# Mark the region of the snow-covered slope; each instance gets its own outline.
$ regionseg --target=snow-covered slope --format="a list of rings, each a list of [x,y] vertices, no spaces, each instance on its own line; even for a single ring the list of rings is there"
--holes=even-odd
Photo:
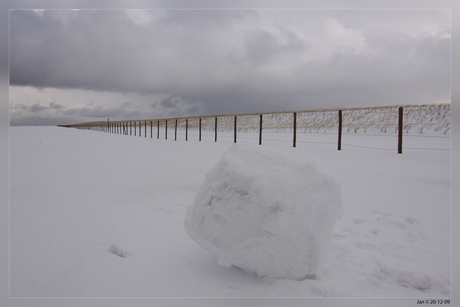
[[[343,133],[397,133],[399,113],[398,106],[381,107],[346,109],[342,111]],[[403,106],[403,115],[404,132],[410,134],[445,134],[450,133],[450,104]],[[296,112],[297,131],[310,133],[321,132],[336,132],[338,125],[338,110],[331,110],[305,111]],[[263,113],[263,130],[273,132],[280,132],[293,131],[293,112]],[[238,132],[258,131],[260,126],[260,115],[254,114],[252,115],[239,115],[237,119]],[[234,116],[218,116],[218,131],[234,131]],[[214,130],[214,117],[205,117],[202,124],[202,129],[209,130]],[[197,129],[197,119],[189,119],[191,129]],[[185,122],[182,118],[178,123],[178,128],[185,129]]]

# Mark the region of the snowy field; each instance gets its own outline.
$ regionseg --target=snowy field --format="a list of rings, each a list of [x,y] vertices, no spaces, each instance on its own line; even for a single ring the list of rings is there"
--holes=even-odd
[[[292,148],[292,135],[288,133],[264,133],[262,146],[309,157],[316,161],[322,171],[331,176],[341,185],[344,215],[336,224],[330,249],[323,260],[316,280],[297,281],[259,278],[238,268],[219,266],[216,256],[203,249],[187,235],[184,229],[185,215],[207,173],[233,144],[233,133],[220,133],[216,144],[213,132],[205,132],[201,143],[193,130],[186,141],[181,130],[176,142],[171,132],[168,140],[53,127],[10,127],[10,297],[370,297],[449,298],[451,294],[450,271],[450,138],[430,137],[405,137],[403,155],[397,154],[397,138],[390,136],[344,135],[342,151],[337,151],[336,134],[298,134],[297,148]],[[238,143],[258,144],[258,133],[239,133]],[[436,148],[441,150],[424,150],[416,148]]]

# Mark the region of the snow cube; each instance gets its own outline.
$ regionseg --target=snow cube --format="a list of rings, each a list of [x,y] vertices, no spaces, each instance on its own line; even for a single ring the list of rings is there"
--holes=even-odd
[[[320,172],[314,162],[299,155],[283,153],[261,147],[237,144],[232,146],[215,166],[211,169],[196,195],[192,206],[188,209],[184,223],[187,234],[203,248],[219,256],[218,264],[228,267],[233,265],[262,277],[301,280],[315,275],[332,237],[335,221],[342,215],[342,203],[340,187],[331,177]]]

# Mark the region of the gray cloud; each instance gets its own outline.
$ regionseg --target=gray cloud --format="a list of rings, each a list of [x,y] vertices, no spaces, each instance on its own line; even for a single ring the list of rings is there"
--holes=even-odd
[[[257,66],[269,63],[275,59],[278,56],[285,54],[291,54],[294,56],[298,53],[306,51],[305,43],[294,33],[280,27],[278,35],[268,32],[269,31],[259,29],[247,35],[244,44],[244,58],[240,59],[244,62],[248,62]]]
[[[26,87],[59,89],[63,91],[79,89],[90,92],[144,95],[131,107],[101,99],[91,106],[88,101],[82,107],[79,97],[55,101],[48,106],[32,101],[12,101],[12,119],[29,113],[42,114],[53,112],[62,116],[80,116],[85,118],[138,116],[143,117],[153,116],[160,117],[256,112],[379,105],[445,102],[450,99],[450,20],[448,11],[236,11],[191,10],[153,11],[46,10],[39,14],[31,10],[11,10],[10,35],[10,83],[19,90]],[[19,114],[20,105],[29,105]]]

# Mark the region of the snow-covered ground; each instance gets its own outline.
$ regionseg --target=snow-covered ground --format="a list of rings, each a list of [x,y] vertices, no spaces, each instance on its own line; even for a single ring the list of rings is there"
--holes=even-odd
[[[380,297],[447,298],[451,295],[450,270],[450,137],[405,137],[403,145],[413,149],[404,149],[402,155],[397,154],[397,138],[389,136],[344,135],[342,151],[337,151],[336,134],[298,134],[297,147],[293,149],[291,133],[264,133],[262,146],[306,156],[316,161],[322,171],[330,175],[341,185],[344,214],[336,223],[331,247],[323,260],[316,280],[297,281],[259,278],[235,267],[228,268],[218,265],[216,257],[188,237],[184,229],[185,215],[208,171],[233,144],[233,133],[219,133],[218,142],[214,143],[214,132],[205,132],[200,143],[195,131],[190,131],[187,143],[181,130],[177,141],[111,134],[102,132],[52,127],[10,127],[10,297]],[[258,144],[258,133],[239,133],[238,143]],[[442,150],[424,150],[415,148],[436,148]]]

